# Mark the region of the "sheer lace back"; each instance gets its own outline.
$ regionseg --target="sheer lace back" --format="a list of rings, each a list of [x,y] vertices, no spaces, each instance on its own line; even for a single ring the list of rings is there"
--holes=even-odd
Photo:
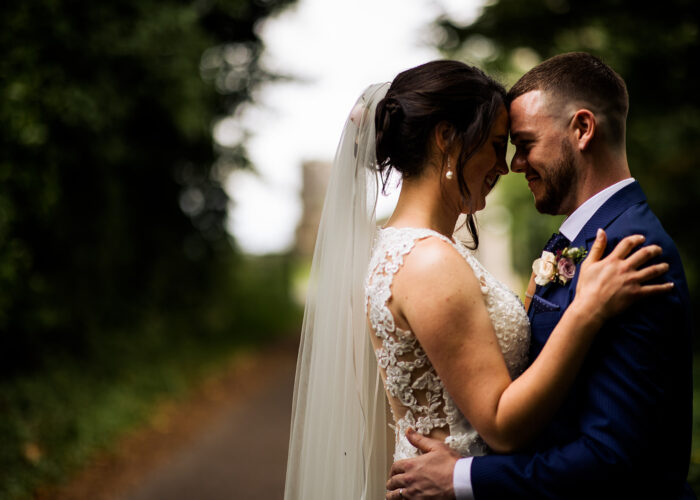
[[[373,343],[395,423],[396,445],[394,456],[395,460],[417,455],[417,451],[405,437],[405,432],[410,426],[425,436],[438,429],[449,436],[444,441],[465,457],[486,454],[487,447],[453,402],[418,341],[410,330],[399,328],[389,307],[393,278],[403,265],[404,259],[419,240],[431,237],[439,238],[454,247],[471,267],[480,283],[483,296],[507,365],[512,377],[516,377],[526,366],[529,337],[529,323],[521,302],[516,295],[490,275],[467,248],[430,229],[418,228],[390,228],[379,229],[372,254],[365,286],[369,322],[374,336]]]

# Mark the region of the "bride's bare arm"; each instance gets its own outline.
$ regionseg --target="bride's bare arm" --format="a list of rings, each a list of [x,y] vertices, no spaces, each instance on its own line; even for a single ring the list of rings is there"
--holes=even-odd
[[[551,418],[571,386],[594,337],[605,319],[620,311],[636,298],[670,289],[670,285],[641,285],[646,281],[662,274],[668,269],[664,263],[638,269],[642,264],[661,253],[659,246],[647,246],[629,255],[644,239],[640,236],[631,236],[621,241],[609,256],[600,261],[606,242],[603,232],[596,241],[588,257],[581,267],[576,297],[567,309],[540,354],[530,367],[517,379],[511,380],[485,305],[477,278],[461,256],[447,243],[434,238],[422,240],[407,257],[403,269],[396,276],[392,287],[396,311],[405,319],[420,342],[448,391],[466,418],[495,452],[506,453],[526,445]]]

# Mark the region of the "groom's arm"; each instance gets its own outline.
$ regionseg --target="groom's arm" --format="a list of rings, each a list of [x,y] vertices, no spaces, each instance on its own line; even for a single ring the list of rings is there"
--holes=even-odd
[[[601,331],[576,395],[581,409],[578,419],[579,436],[568,443],[532,454],[478,457],[473,460],[470,471],[474,497],[478,500],[503,498],[520,499],[622,498],[634,491],[642,498],[650,498],[653,491],[661,498],[674,498],[676,488],[679,496],[685,479],[690,441],[690,332],[683,278],[679,273],[675,292],[640,302]]]
[[[662,395],[666,389],[662,370],[655,368],[662,364],[656,357],[665,351],[664,347],[641,340],[649,337],[645,334],[638,335],[620,325],[617,331],[603,331],[601,335],[615,336],[595,356],[593,373],[587,373],[588,390],[581,393],[587,408],[581,419],[580,436],[568,443],[532,454],[492,455],[473,458],[468,471],[469,479],[459,466],[453,468],[455,475],[452,482],[433,497],[407,494],[412,489],[404,489],[405,498],[448,498],[459,490],[454,487],[468,480],[475,500],[517,499],[626,498],[618,493],[655,480],[652,475],[640,483],[644,459],[651,464],[658,460],[666,430],[658,415],[663,409]],[[446,473],[434,465],[441,463],[438,454],[447,452],[432,441],[433,449],[427,450],[410,435],[410,441],[426,454],[394,467],[388,489],[396,491],[386,498],[398,498],[398,488],[418,483],[423,490],[435,487],[431,482],[432,476]],[[458,500],[468,500],[470,496],[457,496]]]
[[[475,500],[507,498],[520,499],[625,498],[636,489],[637,498],[674,498],[673,490],[682,488],[687,470],[690,436],[690,377],[688,307],[683,278],[681,274],[671,279],[677,282],[677,290],[665,296],[641,302],[601,330],[598,345],[591,355],[574,403],[582,407],[578,423],[579,434],[568,443],[532,454],[496,455],[474,458],[469,471]],[[431,483],[431,477],[456,471],[458,475],[434,496],[412,494],[415,490],[410,487],[404,490],[405,498],[453,498],[454,488],[464,477],[457,466],[437,468],[439,454],[448,452],[435,445],[435,450],[408,462],[409,469],[392,477],[388,489],[393,491],[386,498],[398,498],[398,488],[418,484],[424,489],[438,487]]]
[[[663,279],[675,281],[676,289],[668,294],[641,301],[603,328],[580,376],[580,383],[573,393],[571,401],[579,410],[568,409],[566,427],[578,431],[567,439],[550,439],[560,446],[544,447],[534,454],[494,455],[474,458],[469,470],[474,496],[478,500],[507,498],[516,499],[631,498],[630,494],[639,498],[674,498],[676,489],[681,490],[687,473],[690,441],[690,420],[692,413],[689,301],[680,259],[671,240],[655,232],[656,239],[640,227],[631,232],[647,234],[647,242],[660,244],[671,267]],[[439,470],[426,466],[426,454],[410,460],[411,471],[391,477],[387,498],[398,498],[398,488],[413,484],[429,485],[430,477],[435,474],[453,473],[454,465],[447,470]],[[454,484],[450,482],[443,495],[454,495]],[[404,489],[405,498],[432,498],[428,496],[407,496]],[[448,452],[437,449],[432,455]]]

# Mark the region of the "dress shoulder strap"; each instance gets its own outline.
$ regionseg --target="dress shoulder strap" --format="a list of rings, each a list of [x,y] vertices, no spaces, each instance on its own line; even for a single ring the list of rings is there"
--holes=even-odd
[[[409,254],[415,246],[418,241],[430,237],[436,237],[455,247],[455,243],[440,233],[431,229],[425,228],[400,228],[388,227],[379,229],[375,241],[369,268],[371,274],[375,271],[381,271],[385,274],[393,276],[402,266],[405,256]]]
[[[391,297],[391,286],[395,275],[403,265],[405,256],[409,254],[419,240],[429,237],[436,237],[454,246],[453,242],[448,238],[433,230],[425,228],[398,228],[388,227],[379,230],[376,237],[368,271],[365,282],[365,289],[368,309],[371,323],[377,336],[385,340],[395,332],[394,318],[386,304]]]

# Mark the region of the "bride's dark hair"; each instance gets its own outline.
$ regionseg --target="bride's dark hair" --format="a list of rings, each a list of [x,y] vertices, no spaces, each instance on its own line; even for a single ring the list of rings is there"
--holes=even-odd
[[[457,140],[462,147],[455,170],[462,199],[467,201],[470,195],[464,176],[464,166],[474,153],[485,143],[498,112],[504,104],[506,93],[504,87],[479,69],[457,61],[439,60],[424,64],[400,73],[394,79],[385,97],[378,103],[375,116],[377,165],[385,189],[392,168],[406,178],[420,175],[426,166],[431,134],[438,123],[447,122],[452,126],[453,133],[450,144]],[[473,215],[468,213],[466,224],[474,242],[474,247],[478,246],[478,236]]]

